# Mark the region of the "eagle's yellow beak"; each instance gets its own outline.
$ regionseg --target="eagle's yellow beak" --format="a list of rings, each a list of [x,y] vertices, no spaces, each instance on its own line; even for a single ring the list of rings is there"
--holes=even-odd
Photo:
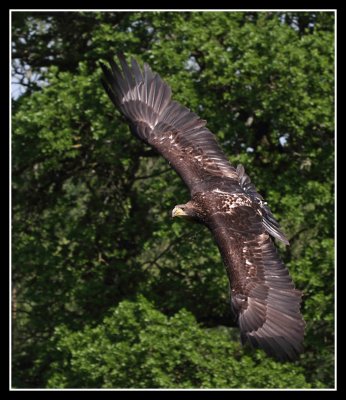
[[[186,217],[188,214],[184,211],[178,206],[177,206],[173,209],[172,214],[172,218],[177,217]]]

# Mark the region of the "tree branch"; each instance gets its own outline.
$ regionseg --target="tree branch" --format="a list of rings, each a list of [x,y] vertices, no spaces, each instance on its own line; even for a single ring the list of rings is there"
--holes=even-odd
[[[142,175],[144,176],[135,177],[135,180],[146,179],[162,175],[172,170],[171,168],[167,168],[167,169],[154,173],[150,175]]]

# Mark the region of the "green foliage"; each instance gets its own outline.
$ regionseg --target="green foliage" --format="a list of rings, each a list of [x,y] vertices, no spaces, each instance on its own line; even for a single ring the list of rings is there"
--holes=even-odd
[[[232,388],[303,387],[334,387],[334,381],[334,51],[334,13],[240,12],[149,12],[57,13],[13,12],[12,16],[13,64],[15,77],[26,89],[13,102],[12,126],[13,220],[12,244],[14,307],[13,330],[13,386],[18,387],[228,387]],[[171,208],[188,200],[188,192],[180,180],[164,161],[130,134],[127,124],[108,99],[99,81],[101,72],[97,62],[114,56],[119,51],[147,62],[172,86],[173,96],[205,119],[233,164],[242,163],[280,222],[292,245],[286,249],[280,245],[279,250],[293,277],[297,287],[304,292],[303,311],[307,324],[304,355],[294,364],[280,364],[269,359],[261,352],[242,348],[230,313],[227,278],[217,249],[208,231],[201,226],[171,221]]]
[[[65,326],[58,326],[55,331],[56,346],[60,356],[51,366],[51,375],[48,380],[47,387],[60,387],[65,388],[77,386],[107,388],[117,387],[122,388],[189,388],[193,387],[206,388],[243,388],[262,387],[267,388],[310,387],[304,379],[302,367],[276,363],[259,352],[255,358],[242,354],[239,343],[235,341],[227,328],[202,329],[197,323],[193,315],[184,309],[169,318],[158,311],[143,297],[139,297],[137,302],[122,301],[117,308],[111,308],[101,324],[94,327],[86,326],[82,331],[72,332]]]

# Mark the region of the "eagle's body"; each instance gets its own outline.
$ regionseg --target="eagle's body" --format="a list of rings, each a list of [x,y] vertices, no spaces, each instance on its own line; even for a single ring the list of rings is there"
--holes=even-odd
[[[172,215],[194,220],[207,226],[213,234],[224,262],[230,280],[232,309],[237,318],[241,333],[242,342],[248,342],[255,347],[261,347],[270,355],[282,360],[294,360],[302,350],[305,323],[300,313],[301,293],[296,290],[287,270],[278,256],[270,235],[288,244],[287,240],[262,197],[257,192],[241,165],[236,168],[232,166],[218,145],[213,134],[205,127],[206,121],[171,99],[171,90],[167,84],[145,64],[143,72],[134,59],[129,67],[123,57],[119,56],[122,70],[111,60],[111,70],[101,63],[105,76],[104,87],[113,102],[128,119],[132,132],[142,140],[157,150],[165,158],[181,177],[190,190],[191,199],[187,204],[174,207]]]

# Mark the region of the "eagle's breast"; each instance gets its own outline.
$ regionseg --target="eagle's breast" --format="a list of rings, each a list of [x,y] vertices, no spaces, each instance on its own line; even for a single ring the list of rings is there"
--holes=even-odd
[[[204,210],[205,214],[210,216],[219,213],[232,213],[234,210],[234,208],[246,206],[249,207],[254,207],[255,205],[253,201],[246,193],[242,192],[226,192],[216,189],[211,191],[205,192],[199,192],[194,195],[192,199],[198,204],[200,209]]]

